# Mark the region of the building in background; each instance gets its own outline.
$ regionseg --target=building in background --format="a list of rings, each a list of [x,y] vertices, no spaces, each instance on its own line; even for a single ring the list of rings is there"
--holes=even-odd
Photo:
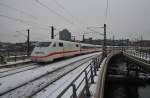
[[[59,38],[60,40],[71,41],[71,34],[67,29],[63,29],[63,30],[59,32]]]

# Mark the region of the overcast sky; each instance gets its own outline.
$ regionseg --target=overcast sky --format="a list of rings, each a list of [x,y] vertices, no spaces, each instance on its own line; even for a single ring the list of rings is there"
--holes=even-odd
[[[0,0],[0,41],[7,42],[24,42],[26,39],[27,29],[29,28],[31,32],[31,40],[46,40],[50,39],[51,30],[50,26],[54,25],[56,29],[55,32],[56,34],[63,29],[66,28],[71,32],[73,36],[75,35],[78,40],[82,40],[82,34],[84,33],[91,32],[86,28],[89,27],[98,26],[102,27],[104,23],[105,16],[106,10],[107,0]],[[107,26],[107,38],[112,38],[113,34],[117,39],[126,38],[133,39],[138,38],[139,40],[142,34],[144,39],[150,39],[150,0],[108,0],[109,2],[108,10],[108,14],[106,22]],[[102,36],[96,33],[86,34],[85,37],[87,38],[92,37],[95,39],[102,38]],[[96,31],[103,33],[103,28],[90,28]],[[15,32],[19,30],[21,32]],[[58,37],[56,35],[56,40]]]

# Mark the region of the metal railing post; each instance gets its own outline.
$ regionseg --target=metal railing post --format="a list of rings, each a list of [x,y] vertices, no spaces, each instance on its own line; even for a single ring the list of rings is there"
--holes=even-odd
[[[100,60],[98,56],[98,62],[97,60],[98,64],[98,68],[100,68]]]
[[[147,51],[145,54],[145,58],[147,61]]]
[[[90,96],[90,94],[88,82],[87,71],[85,69],[85,86],[86,92],[86,96]]]
[[[143,54],[142,52],[142,59],[144,55]]]
[[[141,52],[140,50],[140,52],[140,59],[142,55]]]
[[[94,64],[94,75],[97,76],[96,68],[95,61],[93,62]]]
[[[93,71],[93,67],[91,65],[90,69],[91,67],[90,71],[91,69],[91,77],[90,75],[91,79],[91,83],[94,83],[94,78]]]
[[[73,92],[73,96],[72,94],[73,98],[77,98],[76,89],[76,88],[75,84],[72,84]]]
[[[97,58],[95,59],[96,65],[96,70],[98,71],[99,70],[98,67],[98,62]]]

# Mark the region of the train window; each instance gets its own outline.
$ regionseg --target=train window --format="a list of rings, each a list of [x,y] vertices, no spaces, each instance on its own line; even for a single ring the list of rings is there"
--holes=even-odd
[[[59,43],[59,46],[62,47],[63,47],[63,43]]]
[[[51,42],[39,42],[36,47],[46,47],[50,46]]]
[[[56,47],[56,43],[55,44],[54,42],[53,47]]]
[[[79,47],[78,43],[77,45],[76,43],[76,47]]]
[[[91,49],[95,47],[87,46],[83,46],[80,48],[87,49]]]

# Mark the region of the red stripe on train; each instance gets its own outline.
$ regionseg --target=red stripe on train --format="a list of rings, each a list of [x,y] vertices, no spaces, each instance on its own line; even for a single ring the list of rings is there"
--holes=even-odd
[[[56,52],[51,53],[46,56],[30,56],[33,58],[43,58],[48,57],[54,55],[62,54],[66,53],[77,52],[81,50],[75,50],[73,51],[68,51]]]

